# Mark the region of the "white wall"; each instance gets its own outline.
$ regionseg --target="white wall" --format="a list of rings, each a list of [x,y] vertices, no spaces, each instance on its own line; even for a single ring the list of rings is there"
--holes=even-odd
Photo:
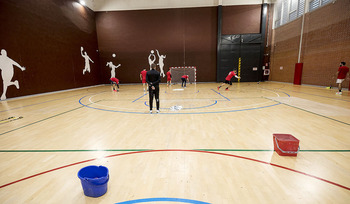
[[[268,3],[273,3],[277,0],[85,0],[87,6],[95,11],[105,11],[128,10],[132,10],[153,9],[176,8],[204,7],[208,7],[221,5],[225,6],[238,5],[246,5]]]

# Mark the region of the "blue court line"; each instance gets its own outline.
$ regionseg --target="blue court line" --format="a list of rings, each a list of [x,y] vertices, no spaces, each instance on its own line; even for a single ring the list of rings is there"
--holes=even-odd
[[[140,99],[146,95],[148,94],[146,92],[145,94],[138,98],[133,101],[132,102],[132,103],[135,102]]]
[[[185,203],[196,204],[210,204],[210,203],[199,201],[187,199],[177,198],[147,198],[143,199],[140,199],[127,201],[115,203],[116,204],[134,204],[138,203],[153,202],[162,202],[166,201],[171,202]]]
[[[217,100],[214,100],[216,101],[212,104],[205,106],[200,107],[188,108],[181,108],[184,109],[197,109],[209,107],[217,104]],[[145,101],[144,103],[148,108],[149,106],[149,104],[148,106],[147,101]],[[159,108],[162,109],[170,109],[168,108]]]
[[[218,92],[213,89],[210,89],[215,92],[229,101],[231,100],[229,99],[221,94],[221,93]]]
[[[160,114],[169,114],[167,115],[173,114],[171,115],[180,114],[188,114],[186,115],[193,114],[204,114],[217,113],[221,113],[236,112],[253,110],[265,108],[267,108],[282,104],[282,103],[276,101],[276,104],[275,104],[264,106],[253,108],[242,109],[234,110],[222,111],[204,112],[200,112],[180,113],[174,112],[176,113],[157,113]],[[85,107],[97,110],[99,110],[111,112],[124,113],[141,114],[146,114],[150,115],[150,113],[149,112],[145,110],[145,112],[138,112],[124,111],[112,110],[99,108],[91,107],[82,103],[81,100],[88,96],[83,96],[79,101],[80,104]]]

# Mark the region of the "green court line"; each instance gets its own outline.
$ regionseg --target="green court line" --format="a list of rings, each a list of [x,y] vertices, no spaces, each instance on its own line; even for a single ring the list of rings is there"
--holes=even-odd
[[[336,119],[329,117],[316,113],[310,111],[294,106],[281,102],[280,102],[276,100],[271,99],[264,97],[265,98],[269,100],[270,100],[281,103],[281,104],[291,107],[307,112],[313,114],[327,119],[332,120],[336,122],[343,123],[341,124],[349,125],[350,127],[350,124]]]
[[[155,149],[98,149],[92,150],[86,149],[84,150],[0,150],[0,152],[5,153],[22,153],[27,152],[31,153],[50,152],[102,152],[127,152],[148,151],[152,151]],[[261,149],[192,149],[198,151],[220,152],[268,152],[272,152],[275,150]],[[299,152],[350,152],[350,150],[299,150]]]

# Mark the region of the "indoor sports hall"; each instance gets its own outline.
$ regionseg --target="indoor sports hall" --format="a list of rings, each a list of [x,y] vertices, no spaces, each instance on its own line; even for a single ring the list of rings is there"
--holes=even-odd
[[[169,0],[158,1],[140,0],[57,0],[36,1],[0,0],[0,68],[1,72],[0,95],[0,203],[94,203],[133,204],[146,203],[159,204],[308,203],[350,203],[350,72],[350,0],[193,0],[189,1]]]

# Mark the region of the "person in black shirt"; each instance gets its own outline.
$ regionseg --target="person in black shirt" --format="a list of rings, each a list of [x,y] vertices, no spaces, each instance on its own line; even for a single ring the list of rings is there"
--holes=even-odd
[[[150,113],[152,113],[153,103],[153,97],[155,97],[156,101],[157,113],[159,113],[159,84],[161,80],[160,75],[160,74],[156,69],[156,65],[154,64],[151,65],[151,70],[147,72],[146,77],[146,82],[148,83],[149,89],[148,87],[149,93],[149,101]]]

